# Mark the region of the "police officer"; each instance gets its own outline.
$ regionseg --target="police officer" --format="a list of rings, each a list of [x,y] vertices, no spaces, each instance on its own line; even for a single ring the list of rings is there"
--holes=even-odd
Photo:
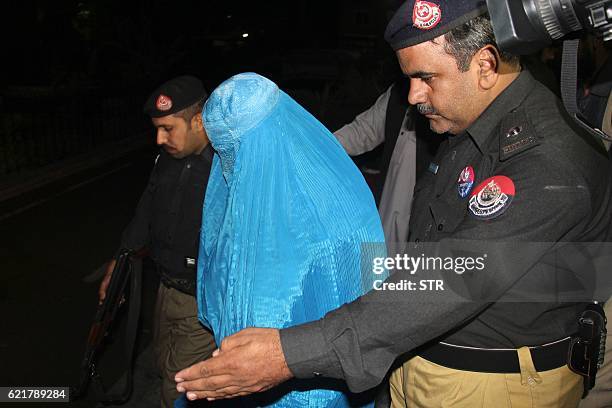
[[[484,272],[477,274],[439,274],[463,285],[465,292],[447,290],[442,297],[426,291],[373,291],[311,323],[284,329],[247,329],[225,339],[216,357],[177,373],[177,389],[188,391],[188,398],[225,398],[266,389],[290,378],[332,377],[344,379],[352,391],[361,391],[377,385],[400,354],[410,358],[392,374],[391,389],[395,406],[425,406],[483,407],[514,406],[563,407],[576,406],[583,392],[582,378],[566,367],[570,338],[578,329],[577,319],[585,303],[557,300],[560,274],[550,262],[556,249],[572,247],[566,243],[601,241],[608,232],[612,210],[611,174],[608,159],[571,126],[556,97],[521,67],[516,57],[499,52],[483,0],[411,0],[404,2],[387,27],[386,38],[396,53],[403,72],[410,80],[409,100],[429,121],[432,131],[454,135],[442,144],[425,177],[417,182],[408,240],[419,252],[429,240],[440,248],[452,242],[471,244],[478,249],[493,243]],[[400,284],[407,274],[396,272],[386,282]]]
[[[195,294],[196,269],[203,200],[212,162],[212,150],[202,123],[201,112],[207,94],[200,80],[191,76],[181,76],[163,84],[151,94],[144,107],[144,111],[150,116],[157,133],[157,143],[161,148],[147,186],[138,204],[134,217],[123,233],[121,248],[139,249],[146,246],[159,272],[160,279],[155,312],[155,346],[157,362],[162,375],[161,407],[171,407],[178,396],[174,381],[174,375],[178,370],[209,357],[215,347],[213,335],[198,322]],[[99,291],[100,300],[104,299],[114,264],[111,260]]]

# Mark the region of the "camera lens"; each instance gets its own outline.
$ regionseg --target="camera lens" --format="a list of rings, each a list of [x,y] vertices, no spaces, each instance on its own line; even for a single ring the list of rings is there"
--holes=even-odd
[[[497,42],[501,50],[518,55],[523,55],[533,53],[550,44],[552,40],[560,39],[573,32],[579,31],[585,28],[607,41],[612,40],[612,0],[486,0]]]
[[[580,30],[582,27],[574,9],[573,0],[535,0],[534,2],[538,13],[538,17],[548,33],[553,40],[560,38],[569,33],[575,31]]]

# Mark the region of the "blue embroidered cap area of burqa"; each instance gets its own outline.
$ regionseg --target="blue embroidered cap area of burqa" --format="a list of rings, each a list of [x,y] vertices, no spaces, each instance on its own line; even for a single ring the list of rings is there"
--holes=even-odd
[[[353,300],[372,288],[374,280],[382,277],[372,274],[372,257],[385,256],[384,236],[373,197],[362,175],[334,137],[323,125],[271,81],[255,73],[243,73],[226,80],[209,97],[202,113],[205,129],[216,152],[205,198],[198,265],[198,303],[200,320],[213,330],[218,345],[226,337],[248,326],[282,328],[323,318],[325,313]],[[371,402],[366,397],[349,394],[342,382],[319,378],[312,380],[292,380],[264,393],[226,401],[231,406],[326,407],[364,406]]]

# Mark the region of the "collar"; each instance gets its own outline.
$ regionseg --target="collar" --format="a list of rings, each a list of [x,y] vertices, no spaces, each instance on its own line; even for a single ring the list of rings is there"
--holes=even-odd
[[[202,151],[198,154],[193,154],[188,157],[192,157],[197,160],[204,160],[208,162],[212,162],[213,156],[214,151],[213,151],[211,143],[209,142]]]
[[[200,156],[209,162],[212,162],[213,156],[214,151],[213,153],[212,143],[211,145],[210,141],[201,153]]]
[[[480,152],[484,154],[486,143],[501,120],[505,115],[520,106],[523,101],[533,88],[535,80],[527,70],[522,70],[518,77],[505,89],[498,96],[485,110],[466,131],[476,145]]]

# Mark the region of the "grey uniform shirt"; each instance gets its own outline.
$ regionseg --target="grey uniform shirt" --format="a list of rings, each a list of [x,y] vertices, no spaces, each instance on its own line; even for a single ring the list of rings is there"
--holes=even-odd
[[[610,162],[571,126],[557,98],[527,72],[523,73],[501,93],[467,131],[442,143],[434,161],[438,168],[417,182],[409,235],[410,245],[418,246],[427,241],[441,243],[454,239],[465,239],[477,242],[549,242],[553,247],[569,241],[585,242],[602,240],[608,232],[612,210]],[[574,303],[542,302],[530,297],[530,289],[537,287],[539,293],[556,294],[555,270],[548,267],[545,259],[550,247],[524,254],[501,250],[497,253],[487,274],[474,279],[461,275],[466,286],[483,294],[487,301],[435,301],[429,292],[373,291],[313,322],[281,330],[281,342],[288,367],[297,378],[306,378],[318,375],[344,379],[352,391],[362,391],[378,384],[397,357],[435,339],[467,346],[494,348],[515,348],[546,343],[571,335],[576,328],[576,316],[584,305]],[[461,169],[471,165],[476,175],[475,186],[492,176],[507,176],[517,188],[513,200],[504,212],[488,220],[473,218],[468,212],[468,198],[461,198],[457,191],[457,180]],[[500,300],[512,294],[525,295],[525,301],[508,303]],[[389,282],[399,282],[404,274],[396,273],[387,278]]]
[[[411,128],[410,112],[406,111],[390,161],[382,192],[379,208],[380,215],[389,253],[395,253],[402,250],[402,242],[407,238],[414,187],[416,180],[416,132]],[[377,99],[371,107],[357,116],[354,121],[337,130],[333,133],[350,156],[359,155],[372,150],[385,141],[385,130],[387,109],[393,84]]]

